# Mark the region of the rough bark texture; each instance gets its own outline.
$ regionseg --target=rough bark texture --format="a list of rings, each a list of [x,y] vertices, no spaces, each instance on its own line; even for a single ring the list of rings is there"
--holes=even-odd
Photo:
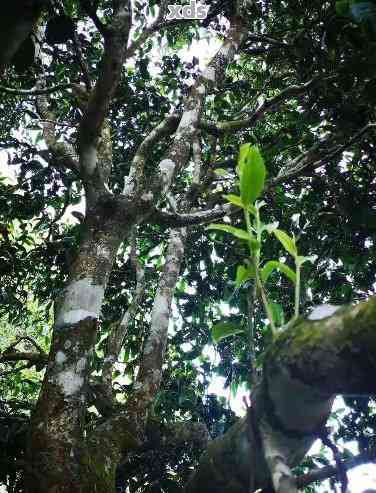
[[[31,476],[27,484],[29,492],[60,491],[80,491],[81,477],[80,466],[80,450],[82,446],[84,429],[84,412],[86,408],[86,396],[91,363],[91,357],[97,335],[98,319],[106,285],[114,257],[122,238],[120,229],[111,223],[107,229],[102,226],[103,217],[90,214],[85,226],[85,234],[78,254],[72,266],[69,281],[58,302],[51,350],[40,397],[32,418],[29,451],[32,465]]]
[[[307,320],[300,318],[280,333],[270,347],[265,360],[263,379],[252,397],[252,404],[247,417],[241,420],[224,436],[214,441],[203,455],[201,462],[186,488],[186,493],[202,493],[215,490],[227,492],[245,493],[249,491],[250,468],[253,467],[255,489],[269,487],[272,483],[276,490],[282,491],[289,475],[288,469],[298,464],[308,451],[329,416],[334,396],[340,394],[375,394],[375,379],[369,377],[376,373],[376,361],[374,357],[376,346],[376,297],[358,305],[341,308],[335,312],[323,310]],[[262,446],[266,439],[268,447]]]

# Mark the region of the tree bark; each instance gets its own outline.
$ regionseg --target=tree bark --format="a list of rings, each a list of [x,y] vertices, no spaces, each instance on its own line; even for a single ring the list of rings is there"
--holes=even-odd
[[[376,349],[376,296],[366,302],[341,308],[332,315],[324,309],[313,312],[307,320],[300,318],[279,333],[266,354],[263,377],[252,398],[252,405],[245,418],[241,419],[222,437],[212,442],[201,458],[200,463],[186,487],[185,493],[207,493],[212,490],[227,493],[249,493],[250,469],[252,465],[255,489],[273,486],[275,490],[283,491],[284,469],[294,467],[303,459],[329,417],[334,397],[339,394],[373,394],[376,390],[376,360],[374,356]]]
[[[54,491],[65,492],[81,492],[81,455],[84,443],[84,415],[86,408],[86,396],[92,355],[97,336],[98,322],[105,289],[112,266],[113,260],[124,234],[125,228],[121,227],[115,213],[111,220],[97,207],[87,213],[81,245],[76,258],[71,267],[67,286],[57,302],[56,319],[54,325],[52,343],[47,367],[36,409],[32,417],[28,449],[28,453],[31,466],[26,484],[27,491],[31,493],[41,493]]]

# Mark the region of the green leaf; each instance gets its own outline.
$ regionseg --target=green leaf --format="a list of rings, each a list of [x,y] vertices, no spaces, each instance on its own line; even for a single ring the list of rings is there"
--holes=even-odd
[[[277,229],[273,231],[273,232],[277,238],[282,244],[286,251],[291,254],[294,258],[298,255],[296,244],[294,239],[290,237],[287,233],[282,230],[278,229]]]
[[[295,285],[296,281],[296,275],[294,271],[289,267],[285,264],[278,261],[272,260],[273,261],[268,261],[263,267],[261,271],[261,277],[263,282],[266,282],[269,277],[274,270],[277,270],[281,272],[287,276]]]
[[[211,224],[205,229],[210,230],[216,230],[223,231],[229,233],[238,238],[243,240],[250,241],[250,238],[247,231],[229,225],[223,224]]]
[[[250,144],[246,144],[240,147],[239,162],[240,192],[242,202],[246,205],[253,204],[260,195],[264,187],[266,174],[266,170],[263,159],[257,146],[250,146]]]
[[[307,262],[309,262],[313,263],[316,261],[317,257],[317,255],[313,255],[311,256],[297,256],[296,261],[301,265],[302,265]]]
[[[214,343],[219,343],[222,339],[244,332],[244,329],[237,324],[230,322],[221,322],[212,326],[212,338]]]
[[[282,305],[278,304],[280,303],[271,302],[269,304],[272,314],[273,320],[275,324],[275,325],[279,327],[284,325],[285,321],[284,311]]]
[[[247,206],[243,203],[241,197],[233,194],[226,194],[228,195],[223,195],[223,199],[224,197],[229,203],[247,210],[253,214],[254,216],[256,213],[256,208],[252,205],[250,204]]]
[[[235,284],[238,289],[244,282],[245,282],[250,279],[255,277],[255,270],[253,266],[249,266],[239,265],[237,268]]]
[[[242,171],[242,167],[245,165],[251,145],[252,144],[248,143],[240,146],[239,153],[238,161],[238,165],[236,169],[238,176],[240,177]]]
[[[349,13],[349,0],[340,0],[336,2],[335,7],[337,14],[341,16],[347,16]]]
[[[237,207],[243,208],[245,207],[241,199],[241,197],[233,194],[226,194],[228,195],[223,195],[223,199],[224,198],[229,202],[234,205],[239,206]]]
[[[222,177],[223,176],[227,176],[229,174],[228,171],[228,170],[222,168],[218,168],[214,170],[214,173],[217,175]]]
[[[253,252],[259,250],[261,246],[260,243],[260,242],[253,238],[252,238],[249,240],[251,248]]]

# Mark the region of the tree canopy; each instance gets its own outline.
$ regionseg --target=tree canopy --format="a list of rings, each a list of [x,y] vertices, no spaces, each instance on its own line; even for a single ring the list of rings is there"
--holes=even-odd
[[[0,482],[13,492],[184,492],[188,493],[314,490],[322,479],[331,478],[331,488],[347,488],[346,469],[375,460],[375,337],[376,207],[375,202],[376,2],[336,1],[219,0],[209,3],[206,19],[169,18],[169,4],[193,6],[194,2],[139,0],[27,0],[3,8],[0,33],[0,171],[0,363],[1,421]],[[229,405],[240,389],[249,391],[244,417],[239,420]],[[343,394],[347,409],[331,413],[334,397]],[[213,382],[222,381],[229,397],[220,397],[211,390]],[[306,456],[317,437],[324,443],[321,454]]]

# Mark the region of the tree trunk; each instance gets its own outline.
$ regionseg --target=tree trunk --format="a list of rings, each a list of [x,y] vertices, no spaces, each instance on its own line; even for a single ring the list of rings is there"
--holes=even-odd
[[[86,398],[92,355],[97,336],[98,320],[106,286],[114,258],[123,236],[120,227],[97,210],[91,210],[88,214],[84,227],[83,239],[77,256],[71,267],[68,283],[57,303],[56,318],[54,325],[52,343],[48,364],[36,409],[32,417],[28,451],[31,467],[27,480],[26,487],[29,493],[57,492],[81,492],[81,474],[80,467],[82,450],[84,445]]]

